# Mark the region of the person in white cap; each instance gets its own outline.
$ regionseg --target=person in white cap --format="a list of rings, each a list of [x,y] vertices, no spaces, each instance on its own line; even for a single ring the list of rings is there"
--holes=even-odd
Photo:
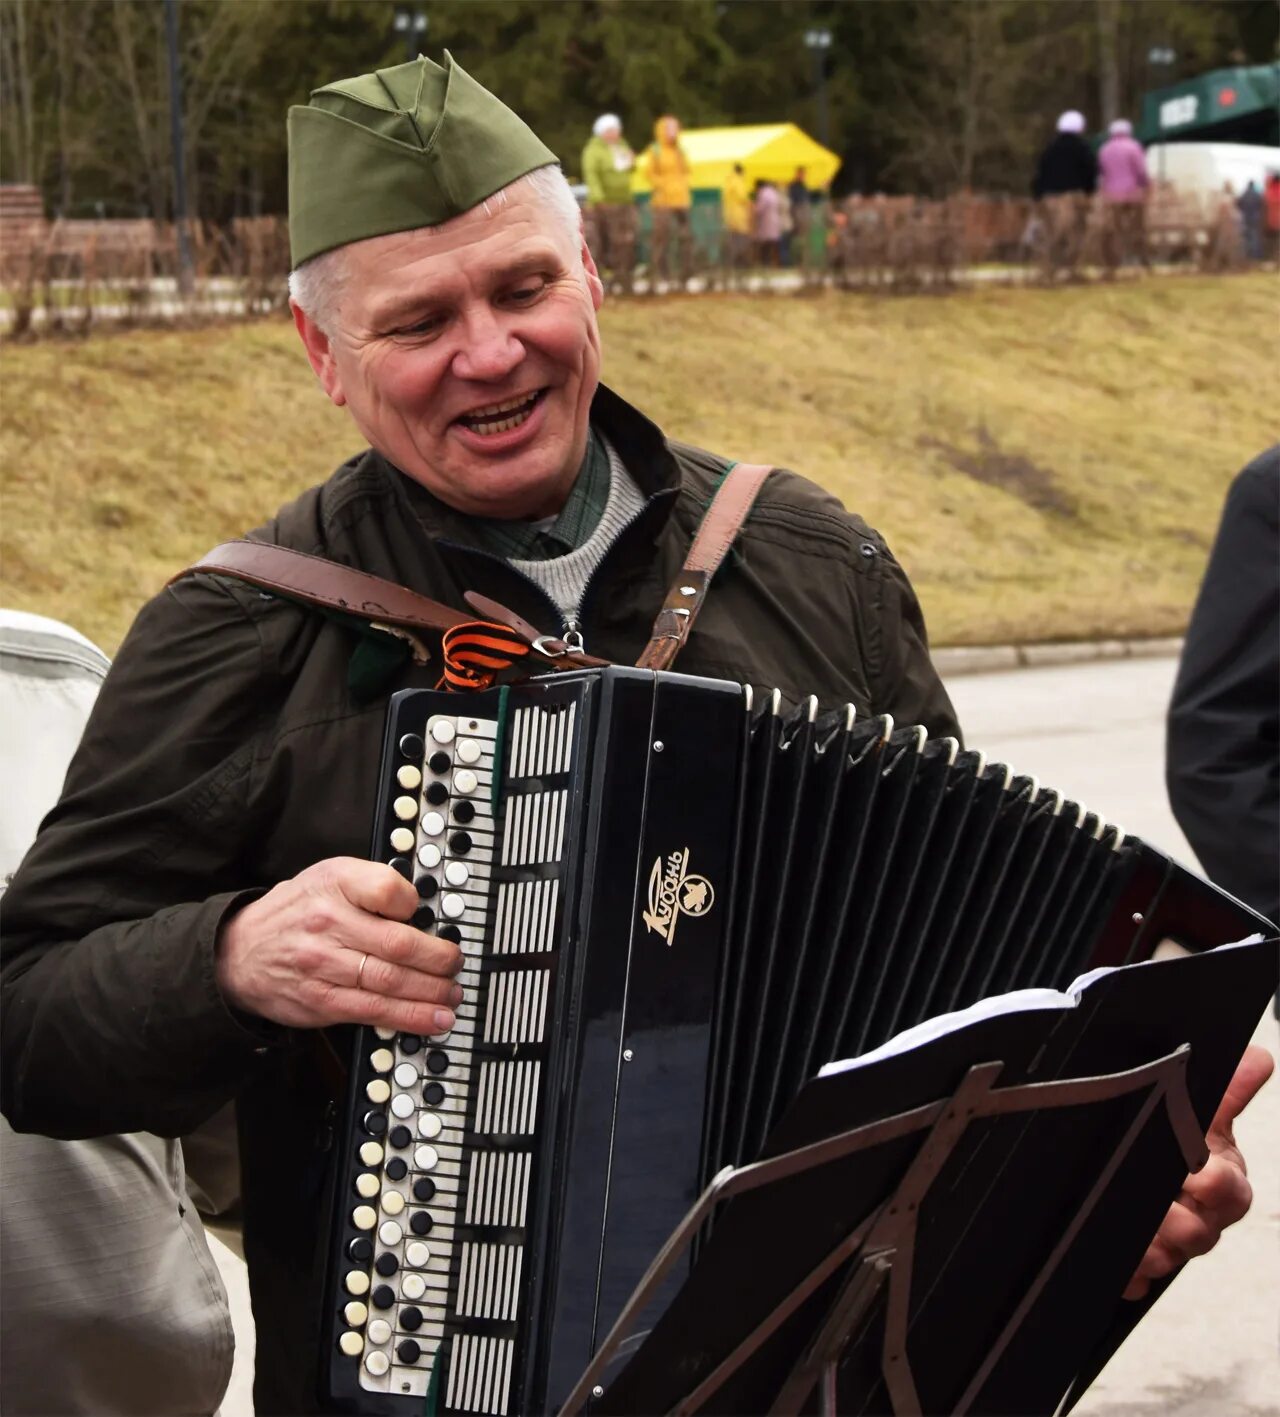
[[[1055,135],[1040,154],[1032,185],[1032,194],[1039,203],[1046,234],[1044,249],[1047,278],[1052,279],[1055,271],[1065,268],[1069,275],[1074,273],[1082,250],[1090,200],[1097,187],[1097,164],[1092,148],[1084,135],[1086,124],[1083,114],[1074,109],[1060,114]]]
[[[589,244],[601,275],[612,279],[613,288],[630,294],[635,255],[637,221],[631,187],[635,160],[633,152],[623,138],[621,118],[608,112],[599,117],[593,126],[593,135],[584,148],[582,156],[582,174],[587,187],[587,217],[594,232],[589,232]]]

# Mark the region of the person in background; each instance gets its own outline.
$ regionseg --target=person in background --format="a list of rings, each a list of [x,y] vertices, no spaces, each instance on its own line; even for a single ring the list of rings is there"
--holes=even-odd
[[[777,267],[780,262],[782,232],[782,220],[780,194],[772,182],[762,180],[757,182],[753,203],[753,235],[759,264],[768,267]]]
[[[1266,240],[1270,259],[1280,259],[1280,171],[1272,171],[1268,172],[1264,192]]]
[[[1125,119],[1117,119],[1110,126],[1108,140],[1102,146],[1097,157],[1098,187],[1105,206],[1103,236],[1104,261],[1109,274],[1135,254],[1144,266],[1149,266],[1145,236],[1145,204],[1151,186],[1143,147],[1133,136],[1132,123]]]
[[[1061,268],[1074,275],[1082,253],[1090,200],[1097,187],[1097,163],[1092,148],[1084,136],[1085,118],[1079,111],[1069,110],[1059,115],[1054,136],[1040,154],[1032,184],[1032,195],[1040,205],[1045,234],[1043,245],[1046,277],[1051,279]]]
[[[594,218],[595,241],[589,244],[602,277],[611,276],[611,288],[627,295],[631,292],[635,255],[637,218],[632,198],[632,176],[635,165],[634,154],[624,139],[621,120],[616,114],[603,114],[593,124],[593,136],[584,147],[581,160],[583,179],[587,187],[587,210]]]
[[[1236,201],[1236,207],[1239,214],[1245,258],[1250,261],[1261,261],[1264,255],[1264,226],[1265,200],[1255,181],[1250,179]]]
[[[679,140],[680,121],[672,115],[663,115],[655,124],[648,174],[652,189],[651,203],[653,219],[651,265],[651,287],[667,275],[667,256],[671,246],[675,247],[675,279],[682,288],[691,274],[692,255],[690,165]]]
[[[797,167],[794,177],[787,189],[787,196],[790,206],[792,233],[791,263],[797,264],[803,269],[807,269],[810,263],[809,234],[812,222],[812,198],[807,185],[804,167]]]
[[[721,196],[724,237],[724,261],[728,274],[729,283],[733,284],[751,260],[752,207],[751,198],[743,166],[735,163],[723,184]]]
[[[1168,717],[1166,779],[1173,813],[1209,878],[1272,921],[1280,921],[1280,447],[1277,443],[1244,468],[1233,480],[1187,632]]]

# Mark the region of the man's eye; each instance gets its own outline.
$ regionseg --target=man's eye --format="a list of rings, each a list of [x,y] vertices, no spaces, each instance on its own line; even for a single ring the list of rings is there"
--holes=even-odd
[[[400,337],[420,337],[438,332],[443,323],[440,316],[428,316],[417,322],[397,328],[393,333]]]
[[[506,299],[517,304],[527,304],[541,294],[545,287],[546,281],[539,280],[528,284],[519,286],[508,292]]]

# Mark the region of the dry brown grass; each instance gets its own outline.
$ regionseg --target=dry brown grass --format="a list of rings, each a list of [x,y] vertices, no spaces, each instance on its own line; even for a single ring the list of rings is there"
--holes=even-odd
[[[718,451],[793,466],[829,487],[886,534],[919,587],[936,644],[1172,633],[1184,624],[1231,473],[1275,437],[1274,374],[1280,353],[1275,278],[1177,278],[1054,291],[988,289],[943,298],[879,299],[873,296],[703,297],[622,304],[605,311],[606,379],[675,434]],[[277,321],[190,331],[150,331],[0,350],[0,463],[4,474],[0,572],[5,603],[66,619],[113,651],[140,602],[209,545],[249,528],[360,446],[354,428],[317,392],[290,325]]]

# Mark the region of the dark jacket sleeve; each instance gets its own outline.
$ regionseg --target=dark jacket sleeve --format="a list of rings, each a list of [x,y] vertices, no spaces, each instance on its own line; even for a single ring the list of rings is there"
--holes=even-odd
[[[1167,746],[1167,781],[1174,814],[1210,878],[1273,921],[1280,917],[1280,449],[1277,445],[1248,466],[1233,483],[1188,630],[1169,715]]]
[[[863,638],[868,647],[868,667],[874,712],[891,714],[898,725],[924,724],[931,737],[962,737],[954,708],[930,656],[922,611],[904,570],[878,537],[879,554],[877,560],[879,580],[871,605],[871,615],[863,617]]]
[[[256,1047],[272,1034],[230,1011],[215,986],[214,945],[221,921],[256,891],[237,860],[253,827],[247,815],[256,726],[265,712],[263,646],[253,618],[225,588],[203,578],[171,588],[142,610],[104,684],[62,792],[6,893],[0,975],[0,1034],[3,1114],[16,1129],[72,1138],[144,1130],[171,1137],[201,1122],[233,1093]]]

